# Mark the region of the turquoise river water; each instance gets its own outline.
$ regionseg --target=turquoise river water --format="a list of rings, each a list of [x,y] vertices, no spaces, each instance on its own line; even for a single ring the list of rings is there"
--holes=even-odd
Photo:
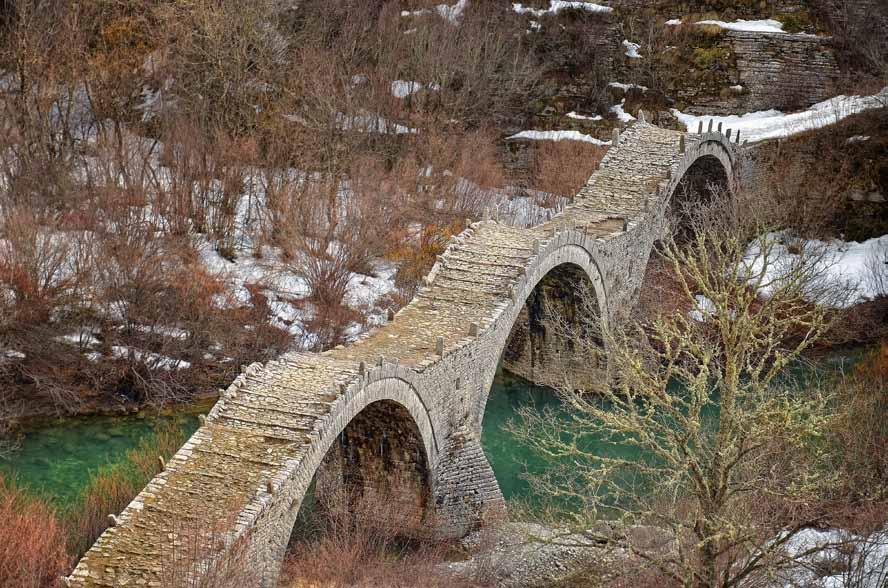
[[[127,451],[136,447],[142,439],[151,434],[159,422],[173,417],[136,415],[121,417],[97,417],[61,420],[49,426],[27,432],[21,440],[20,448],[7,459],[0,459],[0,473],[15,476],[19,484],[63,507],[74,501],[93,473],[103,466],[125,459]],[[515,376],[500,372],[495,379],[484,415],[482,439],[483,446],[506,498],[511,499],[529,498],[529,486],[521,474],[540,470],[546,467],[545,461],[503,429],[503,425],[515,416],[519,406],[533,405],[539,408],[550,407],[557,411],[561,410],[557,395],[551,389],[535,386]],[[854,361],[852,355],[846,353],[828,357],[820,365],[828,371],[836,371]],[[197,413],[190,409],[181,419],[182,425],[189,434],[198,427]],[[627,448],[621,454],[628,457],[638,450]],[[590,441],[594,449],[596,440]],[[803,375],[811,369],[805,368]]]

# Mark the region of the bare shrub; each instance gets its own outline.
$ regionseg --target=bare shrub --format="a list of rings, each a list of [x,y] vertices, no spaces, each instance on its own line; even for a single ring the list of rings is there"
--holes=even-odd
[[[14,208],[4,208],[0,214],[0,228],[5,238],[0,244],[0,284],[12,294],[15,320],[21,324],[47,323],[53,310],[65,304],[73,302],[79,288],[86,280],[89,261],[83,250],[81,236],[76,233],[61,233],[57,223],[51,215],[30,209]]]
[[[158,10],[159,30],[165,37],[162,44],[166,50],[163,68],[175,82],[174,92],[182,112],[197,123],[202,129],[219,130],[239,135],[255,127],[258,114],[273,98],[274,76],[288,43],[275,26],[277,21],[274,2],[264,0],[257,2],[245,3],[229,0],[218,2],[196,0],[188,3],[162,4]]]
[[[876,298],[883,297],[888,297],[888,241],[885,241],[875,249],[871,253],[866,263],[866,275],[864,281]]]
[[[572,141],[550,142],[546,141],[534,146],[532,170],[533,176],[531,185],[535,188],[550,194],[566,198],[572,198],[576,195],[599,165],[608,148]]]
[[[68,570],[71,560],[65,549],[65,530],[59,523],[53,510],[41,501],[29,496],[16,486],[14,481],[9,481],[0,476],[0,536],[4,537],[0,545],[0,585],[27,588],[45,588],[58,586],[57,579]]]
[[[423,520],[403,511],[404,502],[397,497],[375,494],[368,496],[344,488],[340,488],[325,497],[324,506],[313,531],[291,543],[289,555],[284,565],[282,586],[322,586],[337,587],[354,586],[404,588],[415,586],[420,577],[424,586],[439,587],[456,587],[468,585],[442,572],[439,567],[445,560],[448,544],[427,539],[416,539],[428,535],[425,527],[412,528],[404,522]]]
[[[766,272],[776,244],[766,235],[755,240],[764,263],[756,267],[747,260],[747,237],[717,201],[692,218],[694,238],[681,244],[669,239],[662,253],[673,269],[681,296],[692,306],[698,294],[712,302],[698,321],[681,309],[648,322],[603,332],[611,386],[602,388],[595,397],[574,392],[578,386],[567,377],[558,392],[571,410],[571,419],[559,419],[552,413],[524,410],[513,432],[544,456],[560,460],[543,473],[529,477],[533,489],[552,502],[553,509],[589,538],[628,552],[685,586],[725,587],[763,577],[791,562],[781,547],[808,524],[816,524],[823,512],[805,508],[832,486],[828,461],[815,447],[828,420],[829,390],[809,389],[802,394],[780,383],[779,374],[825,333],[830,321],[827,310],[809,302],[822,271],[819,256],[805,256],[777,281]],[[599,331],[574,322],[562,337],[585,336],[590,339],[583,347],[591,363],[604,351],[596,342]],[[621,450],[627,441],[645,449],[645,456],[625,455]],[[584,444],[591,432],[607,442],[604,447]],[[769,298],[759,298],[758,291],[764,284],[772,287]],[[653,534],[635,532],[646,528],[657,529]]]
[[[888,455],[885,451],[888,437],[888,357],[884,343],[863,360],[854,373],[837,383],[838,398],[836,415],[831,424],[830,432],[837,446],[835,452],[838,459],[837,467],[841,473],[840,495],[856,500],[873,501],[888,500]]]

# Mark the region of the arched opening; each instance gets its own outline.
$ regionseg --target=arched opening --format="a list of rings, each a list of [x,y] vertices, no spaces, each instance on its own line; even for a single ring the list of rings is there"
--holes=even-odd
[[[434,527],[429,458],[420,428],[407,408],[395,400],[379,400],[366,405],[339,433],[319,465],[301,504],[290,538],[282,573],[284,580],[297,585],[351,585],[366,577],[374,577],[388,572],[392,560],[410,570],[428,553]]]
[[[606,360],[600,322],[606,318],[604,294],[584,268],[575,263],[563,263],[552,268],[536,285],[527,297],[515,320],[501,355],[500,364],[485,402],[482,419],[482,446],[505,499],[525,501],[529,507],[541,503],[541,498],[530,486],[525,476],[527,472],[540,473],[551,465],[511,430],[509,424],[519,418],[522,410],[549,411],[554,419],[569,418],[569,410],[558,391],[577,390],[593,393],[606,383]]]
[[[686,240],[692,236],[695,214],[701,208],[713,203],[718,198],[728,193],[730,189],[728,173],[723,164],[718,158],[712,155],[706,155],[699,158],[690,166],[681,179],[672,194],[667,211],[667,219],[671,232],[679,242]]]
[[[406,534],[411,534],[422,528],[428,515],[431,497],[428,462],[420,431],[407,409],[394,401],[384,400],[370,404],[351,420],[332,445],[315,475],[315,498],[321,511],[342,508],[369,523],[388,524],[391,514],[397,513],[399,527]]]
[[[504,369],[533,383],[551,387],[569,386],[575,389],[592,390],[603,381],[604,357],[600,330],[601,306],[592,282],[584,269],[572,263],[565,263],[554,268],[541,279],[527,298],[509,334],[501,360]]]

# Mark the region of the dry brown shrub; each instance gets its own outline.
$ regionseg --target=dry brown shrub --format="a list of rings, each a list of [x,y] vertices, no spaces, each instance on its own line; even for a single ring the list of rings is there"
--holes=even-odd
[[[434,588],[467,588],[470,584],[447,574],[440,569],[452,547],[447,543],[427,538],[430,521],[404,512],[404,502],[397,497],[374,493],[373,498],[340,489],[325,498],[318,529],[307,537],[291,543],[289,555],[284,565],[281,585],[294,588],[315,587],[334,588],[350,586],[363,587],[412,588],[420,584]],[[407,525],[404,521],[416,521],[421,519],[423,523],[418,528]]]
[[[842,472],[842,494],[854,499],[888,501],[888,453],[885,449],[888,445],[888,345],[881,343],[855,368],[855,372],[838,383],[838,413],[833,421],[831,433],[837,442],[836,455],[840,458],[839,466]]]
[[[7,481],[0,475],[0,538],[0,586],[21,588],[45,588],[57,586],[57,579],[68,570],[71,560],[65,549],[65,534],[52,509],[42,502],[29,496],[19,489],[13,481]]]
[[[555,142],[543,141],[535,145],[532,168],[532,187],[550,194],[572,199],[579,191],[599,165],[608,148],[575,141],[561,141]]]

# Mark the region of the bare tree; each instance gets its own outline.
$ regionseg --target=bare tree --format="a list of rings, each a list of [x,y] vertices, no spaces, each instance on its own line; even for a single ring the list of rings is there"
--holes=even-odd
[[[828,394],[815,389],[799,393],[778,384],[781,374],[825,333],[830,323],[828,309],[811,301],[825,295],[822,257],[810,254],[774,273],[779,243],[767,233],[752,240],[758,255],[749,257],[746,235],[727,221],[698,225],[696,235],[682,244],[669,239],[662,254],[674,274],[687,309],[662,315],[645,325],[635,324],[603,333],[593,324],[564,324],[565,335],[590,343],[578,347],[593,356],[604,352],[594,341],[600,336],[606,343],[611,384],[593,397],[576,392],[568,376],[558,392],[571,411],[571,419],[554,419],[553,414],[524,410],[513,432],[554,463],[546,473],[530,476],[531,485],[538,494],[552,498],[548,513],[582,537],[623,549],[682,586],[708,588],[736,586],[792,560],[782,548],[800,529],[816,521],[818,515],[803,508],[829,480],[815,446],[826,421]],[[619,447],[637,447],[641,456],[628,456]],[[587,440],[594,435],[604,442],[593,449]]]

